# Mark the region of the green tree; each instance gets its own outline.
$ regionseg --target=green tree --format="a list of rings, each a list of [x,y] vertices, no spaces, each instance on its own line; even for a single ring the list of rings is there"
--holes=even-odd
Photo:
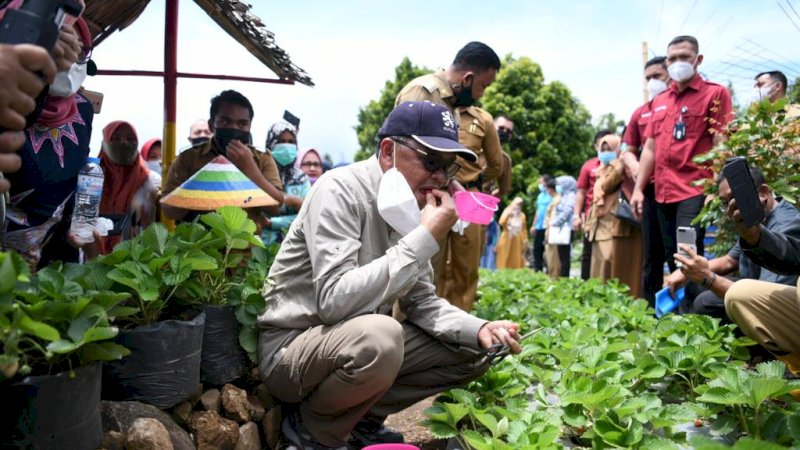
[[[608,130],[613,132],[617,132],[621,130],[626,126],[624,119],[617,119],[614,114],[609,112],[601,116],[597,122],[597,126],[595,127],[595,131]]]
[[[514,58],[508,54],[495,81],[487,90],[482,100],[483,107],[494,116],[505,114],[514,121],[515,137],[505,148],[510,151],[513,163],[511,196],[520,195],[530,202],[532,196],[538,192],[538,178],[540,173],[577,175],[581,166],[593,153],[591,146],[593,129],[589,112],[562,82],[556,81],[545,83],[541,67],[528,57]]]
[[[419,67],[413,64],[407,56],[395,69],[395,80],[387,80],[378,100],[370,100],[367,106],[359,109],[358,118],[358,124],[354,127],[357,133],[359,145],[359,149],[355,155],[354,160],[358,161],[366,159],[376,153],[378,141],[377,134],[386,117],[393,109],[396,96],[405,85],[413,79],[424,74],[431,72],[431,70],[423,67]]]
[[[787,103],[792,104],[800,104],[800,85],[797,83],[800,83],[800,76],[798,76],[790,87],[787,87]]]

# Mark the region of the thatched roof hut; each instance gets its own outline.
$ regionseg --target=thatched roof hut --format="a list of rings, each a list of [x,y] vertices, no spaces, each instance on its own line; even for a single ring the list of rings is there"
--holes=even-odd
[[[314,84],[306,72],[292,63],[287,53],[275,43],[274,34],[267,29],[259,18],[250,12],[251,6],[236,0],[194,0],[216,23],[280,78],[286,80],[290,80],[310,86]],[[117,30],[122,30],[134,22],[149,4],[150,0],[85,0],[86,6],[83,16],[87,22],[94,38],[95,47]]]

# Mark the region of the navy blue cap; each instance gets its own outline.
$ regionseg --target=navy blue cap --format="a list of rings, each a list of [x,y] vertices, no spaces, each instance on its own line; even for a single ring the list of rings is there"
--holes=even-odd
[[[477,161],[477,156],[459,143],[457,123],[450,109],[444,106],[427,101],[402,102],[389,114],[378,133],[380,139],[393,136],[409,136],[424,146],[434,151],[454,153],[471,162]]]

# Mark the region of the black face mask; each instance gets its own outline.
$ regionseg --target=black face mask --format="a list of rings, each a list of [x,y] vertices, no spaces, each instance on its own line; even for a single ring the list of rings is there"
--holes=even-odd
[[[503,129],[498,131],[498,136],[501,143],[506,143],[510,142],[512,136],[509,132]]]
[[[224,156],[226,155],[226,149],[229,143],[233,140],[237,140],[247,145],[251,145],[252,139],[250,133],[233,128],[218,128],[214,130],[214,134],[215,152]]]
[[[473,105],[475,101],[472,96],[472,85],[466,87],[462,82],[460,90],[456,95],[455,107],[468,107]]]
[[[190,141],[193,147],[204,143],[209,141],[211,139],[208,137],[198,137],[194,138],[191,138]]]

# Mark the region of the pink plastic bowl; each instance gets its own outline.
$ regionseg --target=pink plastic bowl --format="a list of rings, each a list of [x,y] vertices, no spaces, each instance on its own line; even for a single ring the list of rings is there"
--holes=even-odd
[[[371,445],[363,448],[362,450],[420,450],[419,448],[413,445],[407,444],[399,444],[396,443],[392,444],[381,444]]]
[[[471,223],[483,225],[488,225],[491,221],[494,214],[497,210],[500,199],[491,195],[479,192],[463,191],[458,191],[454,196],[455,208],[460,219]]]

